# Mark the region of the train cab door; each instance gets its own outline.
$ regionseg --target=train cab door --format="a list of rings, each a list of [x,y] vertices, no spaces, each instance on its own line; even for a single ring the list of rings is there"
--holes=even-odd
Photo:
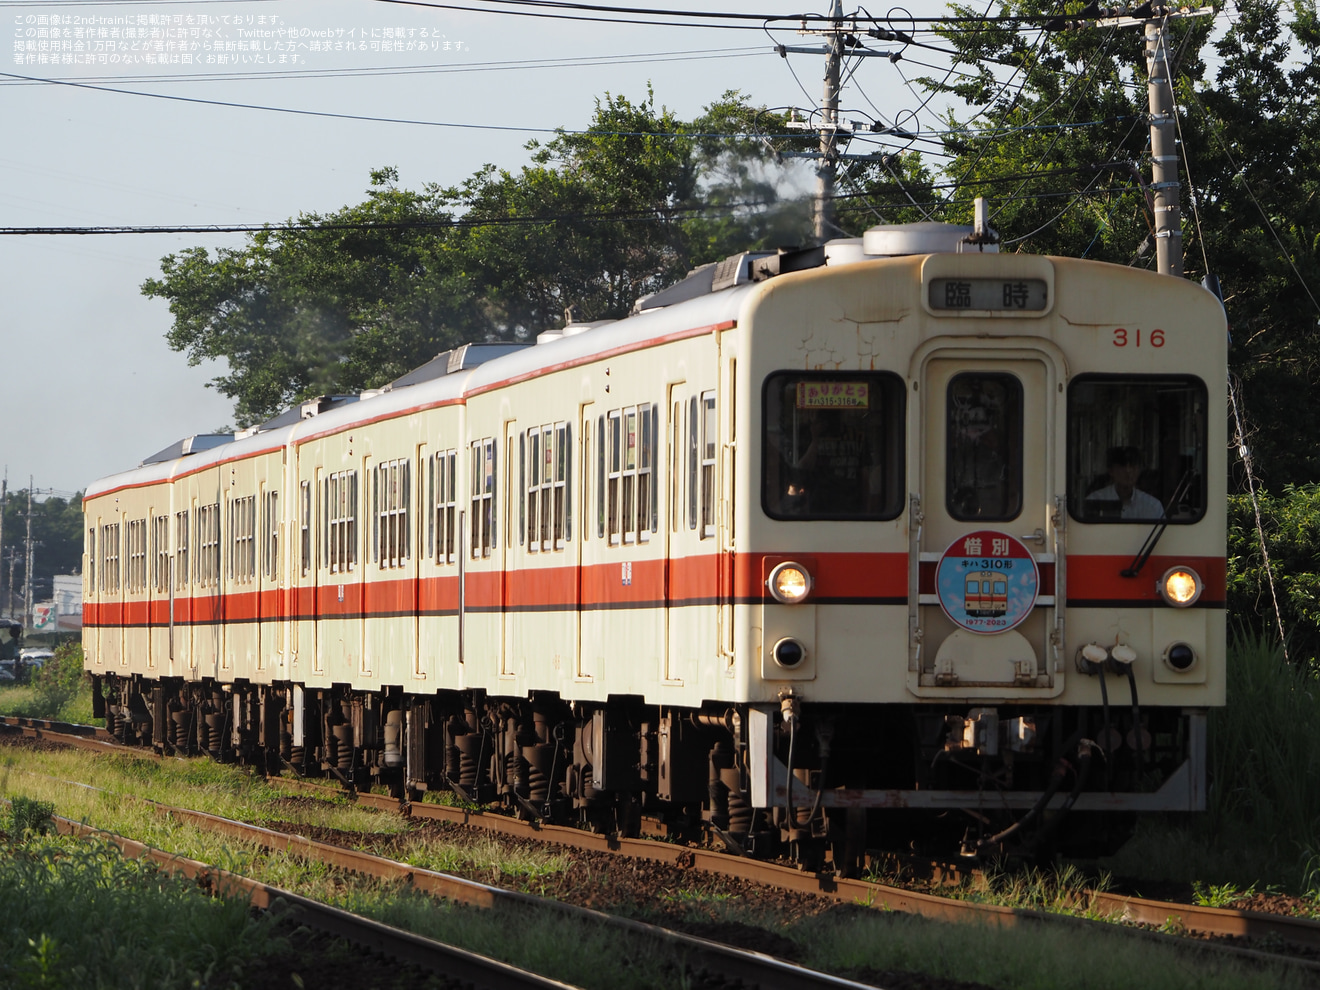
[[[1061,576],[1063,471],[1063,359],[1048,343],[1025,347],[1005,339],[999,347],[978,340],[978,347],[934,346],[919,354],[912,378],[918,415],[913,417],[910,476],[918,483],[911,497],[909,596],[909,689],[920,697],[1052,697],[1063,690],[1062,611],[1055,608],[1055,575]]]

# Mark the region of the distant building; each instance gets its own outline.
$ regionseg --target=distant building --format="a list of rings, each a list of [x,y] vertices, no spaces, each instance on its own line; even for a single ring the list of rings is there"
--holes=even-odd
[[[82,627],[82,575],[54,575],[53,580],[53,606],[55,625],[55,630],[62,632],[73,632],[80,631]]]

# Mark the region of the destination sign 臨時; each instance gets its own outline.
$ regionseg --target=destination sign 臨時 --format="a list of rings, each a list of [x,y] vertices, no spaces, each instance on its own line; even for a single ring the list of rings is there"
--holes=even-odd
[[[969,279],[937,278],[930,281],[929,300],[932,310],[1009,311],[1039,312],[1046,309],[1048,292],[1047,285],[1044,279],[1011,279],[977,278]]]

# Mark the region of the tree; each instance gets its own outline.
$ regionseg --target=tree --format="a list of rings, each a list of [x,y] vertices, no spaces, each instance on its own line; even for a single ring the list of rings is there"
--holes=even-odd
[[[50,497],[32,500],[32,538],[39,544],[35,550],[33,576],[33,601],[45,601],[51,596],[53,575],[80,572],[83,546],[83,520],[80,494],[70,498]],[[4,563],[0,570],[0,583],[8,593],[14,593],[13,608],[21,611],[23,583],[25,579],[25,555],[24,542],[27,532],[28,494],[26,490],[9,491],[1,509],[4,513]],[[10,589],[8,557],[11,553],[16,555],[18,562],[14,569],[14,587]],[[7,611],[11,603],[0,599],[0,611]]]
[[[376,386],[431,358],[438,351],[466,340],[480,307],[469,280],[436,231],[452,219],[435,189],[417,193],[396,188],[393,169],[375,171],[366,201],[328,215],[303,214],[294,229],[269,229],[251,236],[245,249],[219,249],[214,257],[201,246],[162,259],[162,278],[144,282],[144,295],[168,298],[175,321],[166,338],[172,349],[186,351],[191,362],[225,358],[230,369],[211,384],[236,401],[235,415],[242,426],[261,421],[299,398]]]
[[[488,165],[456,187],[426,186],[419,192],[398,188],[395,169],[375,170],[366,201],[326,215],[303,214],[292,227],[257,232],[242,249],[192,249],[162,259],[162,276],[143,283],[144,294],[169,300],[174,322],[166,340],[195,364],[205,359],[225,359],[229,369],[211,384],[235,401],[240,425],[256,424],[301,398],[380,386],[449,347],[471,340],[525,340],[562,322],[566,307],[575,305],[580,319],[621,318],[637,298],[679,279],[693,266],[751,246],[800,242],[806,215],[781,202],[762,167],[768,152],[748,139],[722,140],[709,135],[746,132],[757,113],[736,93],[727,93],[694,122],[683,122],[648,96],[641,104],[606,94],[588,131],[529,145],[533,161],[516,172]]]

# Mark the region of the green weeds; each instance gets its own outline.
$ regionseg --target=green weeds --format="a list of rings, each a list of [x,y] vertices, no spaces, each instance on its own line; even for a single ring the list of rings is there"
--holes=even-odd
[[[1199,906],[1217,908],[1224,908],[1231,907],[1235,901],[1251,897],[1255,892],[1255,885],[1249,886],[1244,890],[1231,883],[1221,884],[1214,884],[1197,881],[1193,883],[1193,902]]]
[[[1320,900],[1320,732],[1320,677],[1309,662],[1286,663],[1278,647],[1266,639],[1238,637],[1228,651],[1227,706],[1210,712],[1208,729],[1210,772],[1207,811],[1203,814],[1146,819],[1127,846],[1105,864],[1116,875],[1202,884],[1209,897],[1213,891],[1275,889]]]
[[[969,981],[1012,990],[1110,990],[1116,986],[1131,990],[1290,990],[1308,985],[1293,971],[1243,964],[1212,955],[1195,955],[1132,938],[1129,934],[1097,928],[1069,929],[968,924],[946,925],[894,912],[884,913],[849,907],[804,920],[786,932],[802,948],[801,964],[837,972],[920,972],[950,980]]]
[[[17,988],[92,987],[240,987],[244,969],[264,953],[279,950],[272,919],[251,917],[244,902],[213,899],[189,881],[167,876],[148,863],[124,859],[115,848],[105,844],[44,835],[29,829],[16,839],[12,833],[0,856],[0,903],[22,909],[8,910],[0,924],[0,985]]]
[[[40,668],[34,670],[26,683],[0,687],[0,714],[51,719],[88,724],[101,721],[93,719],[90,681],[84,676],[82,646],[75,641],[56,646],[54,657]]]

